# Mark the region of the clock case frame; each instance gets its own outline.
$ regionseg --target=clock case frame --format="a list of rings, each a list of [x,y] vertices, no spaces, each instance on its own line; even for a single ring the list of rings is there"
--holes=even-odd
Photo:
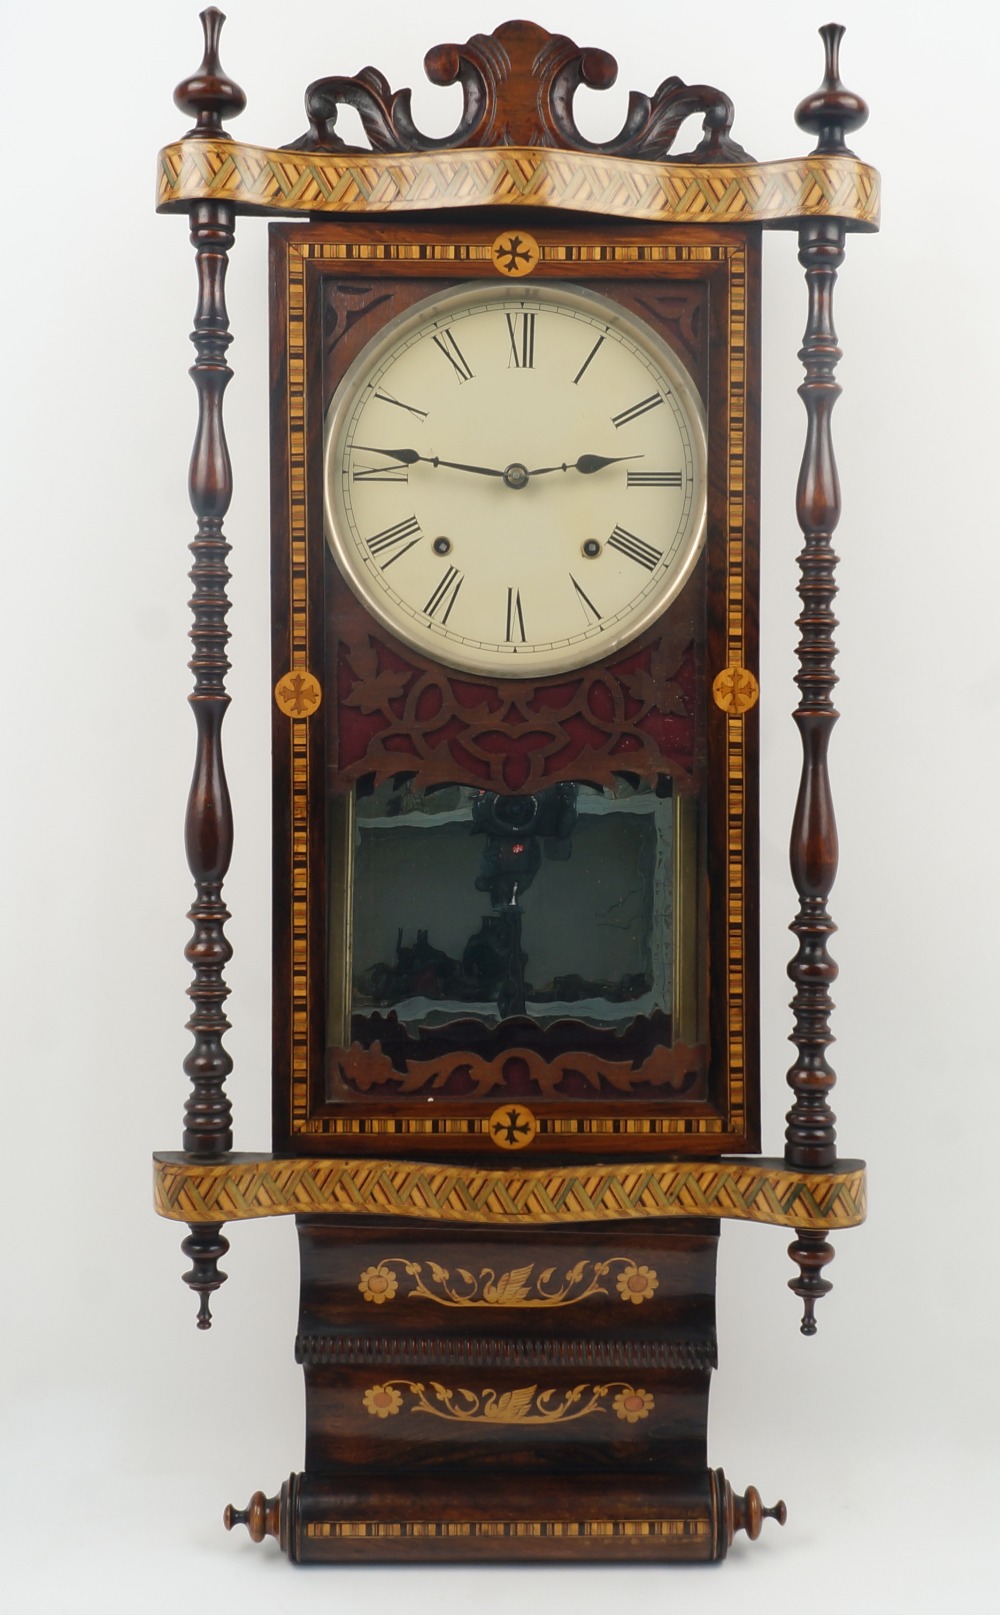
[[[831,1108],[829,903],[838,857],[826,750],[833,724],[834,532],[841,511],[830,418],[839,391],[832,295],[848,232],[878,228],[879,177],[847,148],[845,134],[865,121],[867,107],[839,81],[839,25],[824,27],[824,83],[797,108],[795,121],[818,141],[810,156],[757,164],[732,138],[733,105],[720,90],[668,77],[651,96],[632,91],[621,132],[603,145],[586,141],[572,117],[576,87],[607,88],[616,78],[614,58],[523,22],[430,51],[424,64],[434,83],[461,83],[464,111],[452,137],[428,139],[413,125],[407,91],[394,92],[378,71],[316,81],[307,92],[310,131],[281,150],[236,143],[222,126],[246,101],[219,63],[220,12],[204,12],[205,58],[174,98],[196,125],[160,155],[157,208],[188,215],[198,270],[193,377],[200,407],[191,470],[196,757],[185,836],[194,884],[189,1079],[182,1150],[154,1156],[155,1209],[188,1227],[186,1281],[199,1296],[198,1327],[209,1328],[228,1223],[284,1214],[297,1217],[302,1279],[296,1354],[306,1375],[307,1466],[270,1497],[256,1491],[246,1509],[227,1508],[224,1523],[275,1538],[294,1561],[505,1559],[719,1560],[739,1529],[756,1539],[769,1513],[753,1486],[741,1497],[707,1460],[707,1396],[715,1355],[715,1254],[721,1218],[789,1228],[805,1334],[812,1334],[833,1251],[826,1235],[865,1219],[865,1163],[839,1157]],[[524,1150],[495,1165],[423,1151],[409,1154],[234,1152],[225,1017],[228,913],[222,895],[234,830],[222,754],[229,543],[223,531],[233,485],[222,415],[230,335],[224,282],[238,214],[395,217],[511,218],[530,203],[532,218],[609,216],[646,239],[648,226],[797,229],[809,305],[801,355],[807,430],[796,504],[802,532],[798,723],[804,758],[790,844],[796,894],[792,1103],[780,1158],[663,1151],[636,1159]],[[743,726],[757,691],[744,667],[728,663],[714,692],[720,707]],[[294,727],[321,695],[305,666],[275,688]],[[358,110],[370,150],[346,146],[335,127],[339,105]],[[704,119],[696,149],[675,157],[671,145],[690,113]],[[308,621],[292,589],[287,609]]]
[[[307,1154],[349,1148],[359,1154],[494,1154],[489,1129],[511,1063],[532,1074],[533,1086],[514,1094],[532,1111],[538,1130],[531,1154],[641,1154],[644,1148],[688,1154],[759,1149],[759,1078],[757,1020],[757,712],[729,715],[706,693],[716,675],[740,665],[755,678],[757,666],[758,436],[760,230],[623,228],[574,220],[552,224],[516,215],[406,225],[345,221],[271,226],[273,675],[277,687],[299,668],[318,678],[323,706],[297,718],[274,708],[272,740],[274,881],[274,1148]],[[682,594],[635,642],[572,673],[497,682],[518,711],[533,690],[574,690],[558,710],[564,737],[587,715],[587,691],[595,678],[613,687],[618,710],[637,707],[615,671],[650,646],[654,660],[672,614],[691,626],[696,700],[690,779],[647,733],[662,717],[650,700],[632,752],[588,756],[576,773],[609,784],[615,772],[677,775],[675,832],[686,849],[674,944],[685,949],[673,1022],[674,1066],[657,1046],[636,1057],[598,1037],[552,1050],[545,1035],[531,1040],[529,1066],[518,1041],[489,1055],[468,1049],[483,1095],[463,1101],[441,1095],[442,1073],[464,1070],[462,1049],[439,1055],[440,1039],[380,1068],[381,1090],[370,1086],[377,1057],[355,1045],[333,1053],[344,1087],[359,1079],[352,1097],[331,1104],[325,1094],[326,988],[336,949],[350,950],[346,915],[327,938],[326,900],[331,874],[326,779],[338,773],[337,739],[343,704],[345,645],[365,645],[416,684],[430,677],[452,725],[463,720],[453,687],[489,689],[490,679],[450,670],[399,642],[355,599],[328,550],[323,521],[323,429],[330,398],[346,368],[383,324],[433,291],[457,285],[503,283],[491,247],[498,232],[528,230],[539,242],[540,262],[512,288],[557,282],[599,290],[650,324],[690,370],[706,407],[708,432],[708,531],[702,555]],[[450,781],[504,790],[503,773],[463,774],[459,749],[416,747],[399,753],[399,772],[413,771],[420,784]],[[557,1092],[562,1075],[583,1068],[603,1091],[574,1101]],[[529,753],[527,791],[574,777],[574,762],[555,772]],[[702,1062],[700,1097],[679,1095],[688,1047]],[[373,764],[388,769],[385,747],[377,742]],[[347,783],[366,771],[355,757]],[[409,1072],[427,1070],[417,1093]]]

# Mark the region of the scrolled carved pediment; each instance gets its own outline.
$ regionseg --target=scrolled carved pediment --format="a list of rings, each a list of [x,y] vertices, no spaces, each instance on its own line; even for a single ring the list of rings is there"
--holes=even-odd
[[[310,130],[286,149],[346,152],[365,149],[346,144],[335,130],[341,105],[356,109],[371,150],[383,154],[479,147],[546,147],[660,161],[666,158],[686,118],[701,114],[703,135],[695,148],[677,159],[700,164],[754,161],[730,136],[735,109],[726,94],[710,85],[688,85],[675,75],[665,79],[651,95],[631,90],[623,126],[610,141],[591,142],[579,131],[574,114],[574,100],[579,86],[602,91],[616,83],[618,68],[615,58],[601,49],[579,47],[565,35],[553,35],[535,24],[518,21],[504,24],[491,35],[477,34],[464,44],[442,44],[429,50],[423,63],[430,83],[442,86],[461,84],[464,110],[454,132],[441,138],[424,135],[412,121],[410,88],[393,91],[383,74],[369,66],[353,77],[336,76],[316,80],[305,92]]]

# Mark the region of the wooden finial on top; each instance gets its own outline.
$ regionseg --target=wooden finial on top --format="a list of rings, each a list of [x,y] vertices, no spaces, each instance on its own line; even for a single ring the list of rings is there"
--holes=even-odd
[[[839,47],[846,28],[842,25],[830,22],[819,29],[825,50],[825,75],[821,87],[802,100],[795,112],[795,121],[800,128],[818,137],[814,154],[835,154],[853,156],[845,141],[846,133],[862,126],[870,115],[868,105],[862,98],[844,87],[839,76]]]
[[[196,126],[186,134],[185,138],[222,139],[231,138],[223,127],[223,120],[235,117],[245,109],[247,99],[243,89],[223,74],[218,51],[219,39],[225,15],[215,7],[209,7],[200,14],[204,33],[205,49],[202,62],[194,74],[180,83],[174,91],[174,103],[180,110],[196,117]]]

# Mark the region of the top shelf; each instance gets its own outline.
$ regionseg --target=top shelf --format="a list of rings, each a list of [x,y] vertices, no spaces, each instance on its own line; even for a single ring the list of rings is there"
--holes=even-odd
[[[158,211],[185,211],[201,203],[225,204],[235,212],[274,215],[382,214],[485,208],[556,209],[627,220],[685,225],[793,227],[805,219],[829,218],[857,231],[878,229],[880,185],[877,172],[857,159],[844,138],[868,119],[866,102],[842,85],[839,75],[840,24],[824,25],[825,76],[819,88],[801,102],[794,115],[800,128],[818,137],[814,152],[803,158],[758,164],[732,136],[734,105],[725,93],[709,84],[689,84],[672,74],[650,94],[631,90],[624,124],[611,140],[591,142],[574,120],[577,89],[607,90],[617,80],[617,62],[607,51],[584,47],[523,20],[503,24],[492,34],[431,48],[423,64],[431,83],[462,88],[463,110],[457,126],[447,137],[428,137],[412,120],[409,88],[394,91],[378,69],[314,80],[305,93],[309,130],[290,144],[274,149],[235,142],[223,126],[246,108],[246,94],[222,69],[218,49],[224,15],[212,6],[202,13],[205,49],[200,67],[174,91],[175,105],[197,121],[184,137],[159,153]],[[337,130],[339,109],[346,106],[358,115],[370,150],[347,145]],[[692,151],[675,153],[673,144],[689,119],[702,118],[702,136]]]
[[[875,231],[880,221],[880,179],[876,170],[851,155],[816,155],[764,163],[701,164],[640,160],[535,147],[480,148],[399,154],[311,152],[251,146],[223,137],[186,139],[165,147],[158,157],[157,211],[181,212],[200,202],[227,203],[238,213],[276,216],[385,214],[502,207],[541,210],[558,209],[630,220],[688,225],[794,227],[803,219],[822,217],[843,221],[848,230]]]

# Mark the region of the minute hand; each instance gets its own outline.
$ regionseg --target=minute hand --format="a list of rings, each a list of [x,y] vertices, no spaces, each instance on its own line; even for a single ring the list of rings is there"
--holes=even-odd
[[[407,465],[418,463],[428,463],[435,467],[443,467],[471,473],[501,478],[505,475],[503,470],[449,461],[435,457],[424,456],[414,449],[392,449],[353,444],[352,449],[381,454]]]
[[[559,471],[575,470],[585,475],[591,474],[620,461],[645,457],[640,454],[624,456],[607,457],[590,454],[586,454],[579,457],[576,462],[534,469],[529,472],[529,477]]]

